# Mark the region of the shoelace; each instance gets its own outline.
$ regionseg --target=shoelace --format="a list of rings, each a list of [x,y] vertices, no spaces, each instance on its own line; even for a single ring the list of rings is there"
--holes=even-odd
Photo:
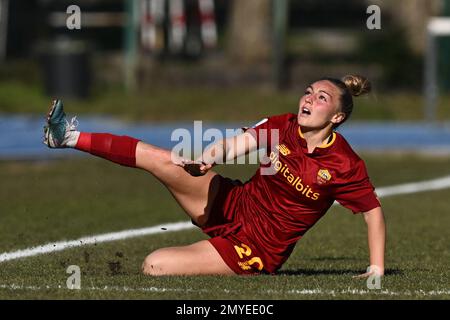
[[[76,116],[74,116],[74,118],[73,116],[71,120],[69,123],[66,119],[66,127],[67,127],[69,131],[74,131],[77,127],[79,123]]]

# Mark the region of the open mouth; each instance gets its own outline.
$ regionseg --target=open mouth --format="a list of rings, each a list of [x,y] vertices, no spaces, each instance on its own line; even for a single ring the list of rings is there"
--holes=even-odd
[[[311,113],[310,109],[309,109],[306,107],[302,107],[301,112],[303,114],[307,115],[311,115]]]

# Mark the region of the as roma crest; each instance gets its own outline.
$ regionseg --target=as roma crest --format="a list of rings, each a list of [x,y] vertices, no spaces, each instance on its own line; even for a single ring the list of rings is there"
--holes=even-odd
[[[324,184],[331,180],[332,177],[330,173],[327,169],[321,169],[318,171],[317,178],[317,183],[321,185],[322,184]]]

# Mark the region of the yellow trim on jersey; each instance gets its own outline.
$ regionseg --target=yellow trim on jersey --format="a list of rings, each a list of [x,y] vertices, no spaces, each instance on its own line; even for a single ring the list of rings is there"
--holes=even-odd
[[[332,140],[328,143],[323,144],[317,148],[326,148],[330,146],[335,142],[336,138],[336,134],[333,130],[332,135]],[[300,125],[298,128],[298,132],[301,138],[304,139],[305,139],[301,131]]]
[[[328,143],[324,144],[318,147],[321,148],[326,148],[332,145],[334,142],[336,138],[336,133],[334,132],[332,133],[333,137],[332,135],[332,140]]]
[[[298,128],[298,132],[301,138],[305,139],[301,131],[300,126]]]

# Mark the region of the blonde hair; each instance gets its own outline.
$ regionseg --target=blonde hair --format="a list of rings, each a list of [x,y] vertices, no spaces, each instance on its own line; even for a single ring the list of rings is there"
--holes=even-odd
[[[358,96],[369,93],[371,90],[371,84],[368,79],[362,76],[358,75],[345,75],[341,80],[345,85],[349,91],[349,93],[353,96]]]
[[[345,115],[344,120],[340,123],[335,125],[334,128],[336,128],[347,120],[350,116],[353,110],[353,96],[358,96],[369,93],[372,88],[370,81],[366,78],[362,76],[358,75],[347,75],[340,79],[332,78],[325,78],[319,79],[328,81],[332,83],[339,89],[340,93],[340,104],[341,110]]]

